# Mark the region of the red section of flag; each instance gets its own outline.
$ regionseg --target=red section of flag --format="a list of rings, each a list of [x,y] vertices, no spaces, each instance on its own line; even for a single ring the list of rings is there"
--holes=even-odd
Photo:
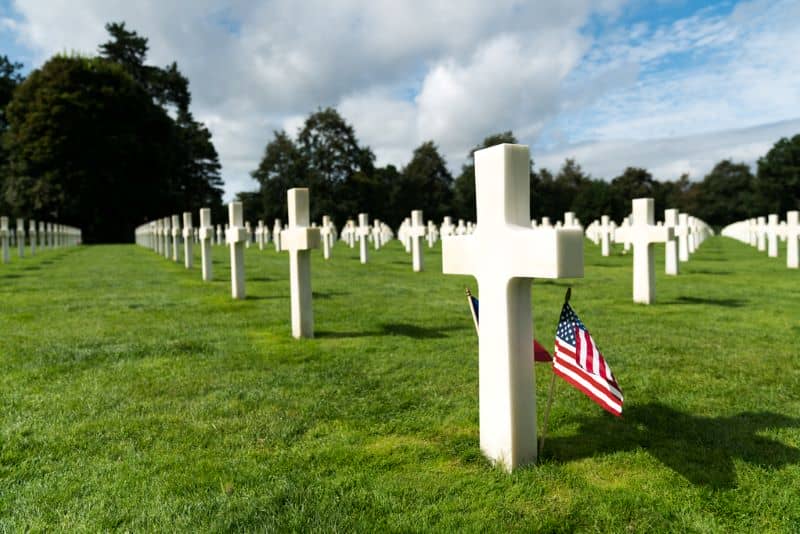
[[[622,414],[623,395],[607,363],[594,342],[590,334],[568,303],[565,302],[556,334],[553,371],[581,391],[604,409],[617,416]]]
[[[534,362],[552,362],[552,357],[548,351],[536,340],[534,339],[533,343],[534,349]]]

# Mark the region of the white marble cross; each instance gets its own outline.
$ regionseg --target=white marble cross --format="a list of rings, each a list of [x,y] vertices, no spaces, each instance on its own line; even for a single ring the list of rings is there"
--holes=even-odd
[[[674,238],[674,231],[671,227],[659,226],[654,225],[654,198],[638,198],[632,200],[632,223],[628,230],[633,248],[633,301],[637,303],[651,304],[655,297],[654,243],[665,243]]]
[[[35,255],[36,251],[37,240],[36,229],[36,222],[33,220],[29,220],[29,237],[31,249],[31,255]]]
[[[762,252],[766,250],[766,218],[762,216],[757,217],[757,250]]]
[[[0,240],[2,243],[2,259],[3,263],[9,263],[9,218],[3,215],[0,219]]]
[[[170,255],[170,251],[171,245],[170,246],[171,226],[170,217],[164,217],[162,220],[162,233],[163,239],[162,248],[162,252],[165,258],[169,259]]]
[[[444,216],[440,231],[442,239],[446,237],[454,234],[454,227],[452,221],[452,217],[448,216]]]
[[[411,245],[412,249],[412,267],[414,272],[420,272],[424,270],[423,246],[422,245],[425,235],[425,228],[423,220],[423,212],[420,210],[412,210],[411,215],[411,224],[407,230],[409,237],[412,241]]]
[[[679,275],[678,244],[677,239],[674,237],[665,243],[665,273],[668,275]],[[678,209],[666,209],[664,217],[664,226],[673,229],[673,236],[676,232],[678,224]]]
[[[200,226],[198,234],[200,240],[201,250],[201,256],[202,280],[209,281],[213,279],[212,262],[212,253],[211,246],[213,242],[214,230],[211,219],[211,212],[210,208],[201,208],[200,213]]]
[[[601,223],[599,227],[601,246],[601,252],[602,256],[610,256],[610,249],[613,227],[610,221],[610,217],[606,215],[602,215],[601,219]]]
[[[25,243],[25,237],[24,220],[21,218],[17,218],[16,223],[16,235],[17,239],[18,255],[20,258],[24,257]]]
[[[281,239],[282,223],[280,219],[275,219],[273,229],[273,241],[275,248],[276,252],[280,252],[281,248]]]
[[[232,297],[235,299],[245,299],[244,244],[247,238],[243,220],[243,207],[241,202],[231,202],[229,205],[229,225],[226,231],[226,241],[230,247],[230,260],[231,282]]]
[[[480,441],[483,452],[493,461],[509,471],[537,459],[536,401],[532,338],[531,278],[583,277],[583,235],[579,229],[530,229],[530,156],[528,146],[503,144],[474,152],[476,181],[477,227],[474,235],[443,238],[443,273],[473,275],[477,280],[480,293],[481,318],[479,344]]]
[[[768,222],[766,234],[767,234],[767,247],[768,257],[778,257],[778,224],[779,218],[777,214],[768,214]]]
[[[258,242],[259,250],[263,250],[265,242],[265,228],[263,220],[258,220],[256,232],[256,237]]]
[[[368,260],[368,245],[367,240],[370,230],[368,220],[368,214],[364,213],[358,214],[359,224],[357,232],[360,245],[360,261],[362,264],[366,264]]]
[[[564,217],[563,226],[565,227],[569,227],[578,226],[575,222],[575,213],[570,211],[568,211],[564,213]]]
[[[787,267],[795,269],[800,267],[800,256],[798,253],[798,240],[800,240],[800,214],[797,210],[787,211],[786,219],[787,255]]]
[[[192,216],[191,212],[183,212],[183,227],[184,249],[184,261],[186,269],[191,269],[193,265],[193,229]]]
[[[429,248],[433,248],[436,242],[438,234],[438,231],[433,221],[429,219],[427,230],[427,239]]]
[[[245,244],[246,248],[250,248],[252,239],[252,230],[251,225],[249,221],[247,221],[246,223],[245,221],[246,239]]]
[[[685,262],[689,260],[689,247],[688,243],[689,229],[688,214],[684,213],[679,213],[679,220],[677,228],[677,236],[679,247],[679,262]]]
[[[290,284],[292,335],[296,338],[314,338],[311,274],[311,249],[320,247],[320,229],[313,227],[309,227],[310,214],[309,203],[309,188],[293,188],[288,190],[288,206],[289,228],[282,232],[281,241],[282,250],[288,250],[290,258]]]
[[[373,241],[374,246],[375,250],[379,250],[382,245],[382,230],[381,223],[379,219],[375,219],[373,223],[372,233]]]
[[[46,244],[45,225],[43,221],[38,221],[38,239],[39,247],[42,249],[46,248]]]
[[[330,258],[331,249],[333,241],[333,229],[331,225],[331,220],[329,215],[323,215],[322,221],[322,225],[320,232],[323,248],[323,256],[325,260]]]
[[[171,222],[172,250],[172,257],[173,261],[178,262],[179,260],[179,244],[181,232],[180,225],[180,217],[177,215],[172,215]]]
[[[221,245],[223,242],[223,232],[222,225],[218,224],[216,226],[216,245]]]

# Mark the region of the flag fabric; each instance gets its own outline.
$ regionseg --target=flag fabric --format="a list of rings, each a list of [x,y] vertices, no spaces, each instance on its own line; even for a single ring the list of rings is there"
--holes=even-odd
[[[581,391],[603,408],[616,416],[620,416],[622,412],[623,396],[609,366],[595,344],[589,332],[569,304],[565,302],[563,306],[555,337],[554,372]]]
[[[466,293],[468,302],[476,330],[476,333],[479,333],[479,302],[477,298],[472,295],[469,289],[466,289]],[[551,362],[552,358],[548,351],[536,340],[533,340],[534,356],[534,362]]]

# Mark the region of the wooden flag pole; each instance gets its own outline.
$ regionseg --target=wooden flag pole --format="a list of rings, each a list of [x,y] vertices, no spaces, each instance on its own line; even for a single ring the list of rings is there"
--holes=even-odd
[[[548,422],[554,394],[555,380],[556,376],[553,369],[551,376],[547,405],[544,416],[542,431],[542,435],[539,442],[539,447],[538,454],[541,455],[544,445],[547,432]],[[565,303],[569,302],[571,295],[571,287],[568,287],[565,296]],[[553,360],[553,367],[555,364],[555,360]]]

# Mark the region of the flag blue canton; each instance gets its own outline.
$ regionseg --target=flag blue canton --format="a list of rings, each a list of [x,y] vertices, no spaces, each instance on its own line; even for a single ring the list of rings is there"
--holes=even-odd
[[[563,307],[557,329],[556,336],[570,345],[576,346],[575,327],[586,331],[585,327],[568,303],[565,303]]]

